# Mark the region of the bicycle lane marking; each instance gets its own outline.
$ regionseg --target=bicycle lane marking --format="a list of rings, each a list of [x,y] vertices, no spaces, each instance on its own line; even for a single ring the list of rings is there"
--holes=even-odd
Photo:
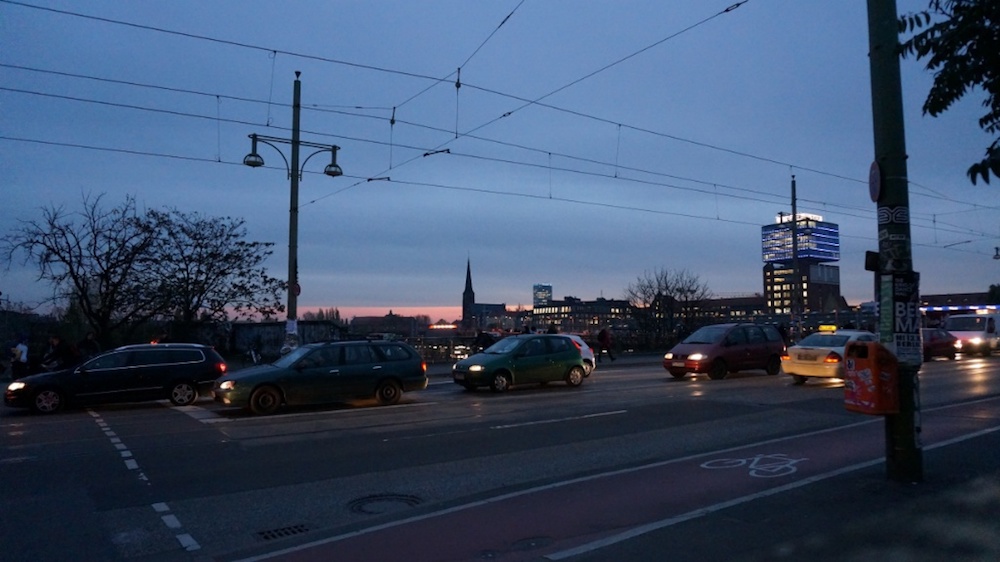
[[[247,559],[252,560],[276,559],[294,561],[338,559],[420,560],[473,559],[502,554],[504,560],[562,559],[748,501],[884,462],[885,447],[883,422],[876,417],[846,426],[633,468],[528,490],[366,529]],[[933,422],[923,434],[928,439],[941,442],[979,431],[990,431],[1000,413],[1000,401],[995,400],[988,414],[973,417],[924,412],[925,419]],[[748,459],[758,455],[782,454],[798,460],[795,473],[775,478],[752,477],[746,467],[724,470],[701,468],[702,463],[722,458]],[[532,548],[517,547],[531,542]]]

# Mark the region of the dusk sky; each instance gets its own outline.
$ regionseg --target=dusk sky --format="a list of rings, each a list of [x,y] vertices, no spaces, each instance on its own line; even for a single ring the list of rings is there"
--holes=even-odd
[[[799,210],[841,225],[841,291],[850,304],[872,300],[872,274],[864,270],[864,251],[877,249],[877,224],[867,182],[873,147],[866,2],[820,0],[498,0],[494,1],[342,0],[287,1],[231,0],[111,1],[0,0],[0,226],[5,233],[21,219],[40,219],[43,205],[80,211],[84,195],[104,195],[104,204],[116,207],[132,194],[141,208],[164,208],[245,219],[250,240],[275,243],[269,273],[286,278],[290,186],[281,155],[260,145],[265,168],[242,166],[253,133],[289,138],[294,71],[302,71],[302,141],[338,145],[343,177],[323,176],[327,153],[308,160],[301,185],[299,225],[300,312],[337,307],[343,316],[417,314],[450,320],[459,318],[468,259],[478,302],[530,307],[532,284],[551,283],[555,298],[621,298],[628,284],[656,269],[686,270],[700,277],[717,297],[762,293],[760,227],[791,211],[790,182],[796,176]],[[920,61],[902,60],[914,267],[921,275],[921,293],[983,292],[1000,281],[1000,183],[972,185],[964,172],[993,140],[978,127],[984,95],[976,90],[939,118],[924,116],[920,109],[933,77]],[[17,261],[0,274],[2,298],[34,307],[52,295],[33,267]],[[900,13],[926,9],[927,0],[897,0]]]

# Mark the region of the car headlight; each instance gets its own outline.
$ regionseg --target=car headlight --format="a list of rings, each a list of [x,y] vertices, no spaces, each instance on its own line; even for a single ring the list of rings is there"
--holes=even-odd
[[[702,360],[706,358],[705,354],[701,353],[694,353],[690,355],[689,354],[688,359],[695,361],[699,361]]]
[[[222,382],[221,382],[219,386],[220,391],[221,390],[233,390],[235,387],[235,382],[232,380],[226,380]]]
[[[977,346],[983,343],[983,342],[982,338],[978,337],[974,337],[969,340],[969,343]]]
[[[26,386],[24,382],[18,381],[14,381],[8,385],[7,390],[10,391],[15,391],[23,389]]]
[[[664,355],[664,359],[667,360],[671,360],[673,357],[673,353],[671,352],[669,352]]]
[[[480,365],[473,365],[468,368],[469,372],[480,372],[484,370],[484,366]]]

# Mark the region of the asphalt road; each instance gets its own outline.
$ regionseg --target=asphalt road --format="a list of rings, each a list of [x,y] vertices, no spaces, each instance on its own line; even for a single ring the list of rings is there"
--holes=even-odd
[[[377,408],[368,402],[287,411],[262,419],[206,401],[182,409],[159,403],[104,406],[43,417],[12,409],[0,410],[0,476],[6,490],[0,503],[0,532],[5,560],[637,560],[702,560],[849,559],[846,553],[896,547],[893,532],[925,546],[919,552],[950,552],[949,559],[992,560],[988,538],[1000,535],[967,514],[1000,514],[997,473],[1000,462],[1000,357],[931,362],[921,371],[922,419],[926,479],[922,484],[901,484],[885,480],[883,420],[845,411],[842,388],[830,382],[793,386],[789,377],[744,372],[719,382],[698,378],[674,381],[652,357],[605,362],[578,390],[559,385],[520,388],[503,395],[462,390],[437,370],[427,391],[409,394],[399,406]],[[897,529],[902,521],[929,526],[911,517],[923,512],[934,515],[938,530],[961,524],[948,543],[926,545],[935,535]],[[976,491],[974,508],[962,502],[969,486]]]

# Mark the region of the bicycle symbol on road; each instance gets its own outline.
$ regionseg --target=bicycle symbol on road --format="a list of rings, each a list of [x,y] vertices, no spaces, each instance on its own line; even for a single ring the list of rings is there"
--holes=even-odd
[[[766,478],[786,476],[794,473],[798,470],[795,464],[808,459],[804,458],[794,459],[782,454],[759,454],[752,457],[737,459],[715,459],[701,464],[701,468],[712,469],[747,467],[751,476]]]

